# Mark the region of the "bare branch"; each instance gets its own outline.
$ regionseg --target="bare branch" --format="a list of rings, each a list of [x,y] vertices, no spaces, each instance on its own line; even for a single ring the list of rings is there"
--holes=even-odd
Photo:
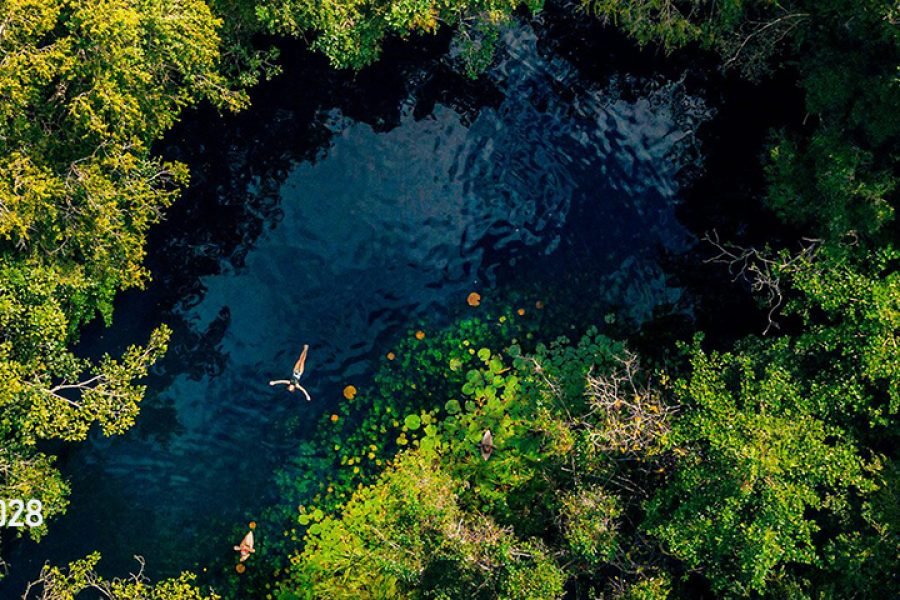
[[[750,21],[751,31],[742,37],[741,42],[728,58],[724,61],[723,68],[727,69],[733,65],[739,58],[746,46],[756,37],[772,28],[780,29],[775,33],[767,36],[766,41],[769,46],[776,46],[786,37],[804,20],[811,16],[807,13],[787,13],[771,21]]]
[[[781,253],[777,254],[720,242],[717,232],[713,230],[702,238],[717,250],[717,254],[705,260],[704,263],[714,263],[725,264],[734,281],[743,280],[749,284],[752,292],[763,295],[765,304],[768,308],[767,323],[762,335],[768,334],[772,327],[780,328],[774,317],[784,302],[784,292],[782,284],[782,276],[797,272],[804,265],[808,265],[818,252],[822,239],[804,238],[801,250],[795,254]]]
[[[621,367],[601,375],[590,373],[587,378],[586,393],[591,409],[582,419],[588,426],[588,437],[591,443],[600,450],[628,455],[645,454],[653,449],[657,442],[670,428],[671,415],[676,411],[677,407],[666,404],[660,391],[651,385],[649,378],[641,379],[638,358],[634,353],[629,352],[619,359]]]

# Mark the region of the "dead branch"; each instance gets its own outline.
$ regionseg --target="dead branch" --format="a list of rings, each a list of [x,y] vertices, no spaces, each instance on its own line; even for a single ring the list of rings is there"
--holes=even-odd
[[[669,431],[671,416],[678,408],[665,402],[661,392],[653,386],[649,378],[640,377],[638,356],[628,351],[623,357],[619,358],[620,367],[602,375],[591,373],[587,375],[586,394],[591,409],[582,419],[588,426],[588,439],[599,450],[630,455],[644,454],[653,449],[659,438]]]
[[[742,280],[748,283],[752,292],[763,296],[764,304],[768,307],[767,324],[762,335],[767,334],[772,327],[780,328],[774,317],[784,302],[784,293],[782,285],[782,277],[799,271],[802,265],[808,265],[817,253],[822,240],[809,238],[804,238],[800,251],[794,254],[783,253],[775,254],[768,251],[760,251],[754,248],[745,248],[733,244],[720,242],[717,232],[713,230],[702,238],[717,250],[717,254],[705,260],[704,263],[714,263],[725,264],[734,281]]]
[[[806,19],[811,15],[807,13],[787,13],[771,21],[749,21],[750,31],[742,36],[740,44],[724,62],[723,68],[727,69],[733,65],[738,59],[751,40],[773,28],[776,30],[766,36],[766,43],[770,46],[776,46]]]

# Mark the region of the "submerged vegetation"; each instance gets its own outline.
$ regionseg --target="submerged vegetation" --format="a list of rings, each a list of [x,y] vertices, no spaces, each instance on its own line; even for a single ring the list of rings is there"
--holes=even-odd
[[[693,43],[718,53],[722,68],[753,80],[788,71],[804,94],[806,117],[789,129],[772,131],[761,164],[766,187],[748,201],[777,216],[787,231],[759,246],[709,235],[709,257],[721,265],[722,285],[743,284],[757,299],[770,327],[729,347],[710,347],[702,333],[645,357],[595,323],[577,323],[578,339],[549,339],[536,321],[496,312],[475,291],[465,300],[470,316],[439,332],[415,332],[386,357],[370,385],[347,386],[345,399],[277,477],[284,505],[270,509],[269,522],[285,524],[284,536],[263,545],[250,561],[270,567],[231,577],[242,593],[281,598],[673,598],[705,596],[840,597],[900,596],[900,527],[897,454],[900,401],[900,253],[896,247],[897,156],[900,151],[900,10],[881,0],[732,1],[596,0],[565,8],[621,29],[639,42],[673,50]],[[39,498],[49,524],[30,531],[37,539],[66,507],[68,490],[42,440],[83,441],[94,424],[111,436],[134,424],[144,390],[138,381],[166,348],[166,326],[121,356],[89,361],[71,352],[81,326],[97,317],[111,321],[115,293],[145,283],[144,238],[187,181],[188,165],[166,162],[150,149],[187,108],[203,101],[231,111],[248,105],[247,88],[276,70],[272,49],[254,46],[263,34],[304,36],[337,67],[360,68],[376,60],[385,37],[432,33],[441,25],[454,28],[460,65],[473,76],[489,63],[500,27],[520,11],[539,11],[541,2],[449,0],[445,1],[179,0],[8,0],[0,11],[0,496]],[[151,586],[140,574],[127,581],[107,581],[95,573],[97,554],[64,568],[45,568],[31,595],[56,600],[90,588],[110,598],[204,598],[189,574]],[[494,449],[484,459],[478,445],[489,429]]]

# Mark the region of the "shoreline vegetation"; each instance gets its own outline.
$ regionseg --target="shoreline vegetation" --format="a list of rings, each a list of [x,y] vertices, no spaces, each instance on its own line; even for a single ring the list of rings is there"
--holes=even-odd
[[[895,213],[900,149],[900,9],[883,0],[739,0],[719,4],[702,0],[589,0],[557,6],[581,19],[595,19],[661,51],[703,47],[719,56],[719,67],[752,81],[793,73],[806,107],[801,121],[770,133],[764,154],[747,169],[762,169],[766,184],[744,200],[773,215],[790,234],[756,244],[710,231],[704,256],[720,268],[723,286],[741,285],[755,301],[766,328],[727,347],[711,347],[700,330],[647,357],[588,322],[570,339],[547,339],[516,313],[469,301],[471,316],[439,332],[410,336],[380,365],[370,389],[353,390],[277,477],[285,503],[268,516],[286,527],[279,541],[259,545],[244,574],[231,573],[224,597],[321,598],[623,598],[756,597],[827,598],[900,596],[900,519],[897,412],[900,407],[900,264]],[[278,73],[277,52],[258,40],[302,37],[337,68],[360,69],[378,60],[383,40],[454,30],[451,56],[470,78],[489,66],[503,25],[542,8],[541,2],[504,0],[179,0],[8,0],[0,21],[0,498],[38,498],[45,522],[25,535],[52,535],[54,517],[66,511],[69,487],[44,449],[46,440],[82,441],[96,425],[108,436],[125,432],[139,416],[143,376],[165,350],[170,330],[162,324],[143,345],[91,362],[72,353],[81,326],[100,317],[110,324],[116,293],[143,285],[151,275],[144,266],[146,236],[188,181],[190,165],[168,162],[151,150],[186,108],[207,102],[224,112],[245,109],[252,86]],[[107,580],[96,574],[97,553],[67,566],[47,566],[26,597],[61,600],[87,590],[106,598],[215,599],[191,574],[151,584],[140,571],[127,580]],[[487,429],[493,436],[487,459],[478,448]],[[5,541],[13,529],[0,529],[0,574]]]

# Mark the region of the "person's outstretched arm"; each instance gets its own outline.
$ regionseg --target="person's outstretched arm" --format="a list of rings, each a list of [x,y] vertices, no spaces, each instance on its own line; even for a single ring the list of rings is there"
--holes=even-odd
[[[290,385],[292,381],[286,380],[273,380],[269,381],[269,386],[282,385]]]

